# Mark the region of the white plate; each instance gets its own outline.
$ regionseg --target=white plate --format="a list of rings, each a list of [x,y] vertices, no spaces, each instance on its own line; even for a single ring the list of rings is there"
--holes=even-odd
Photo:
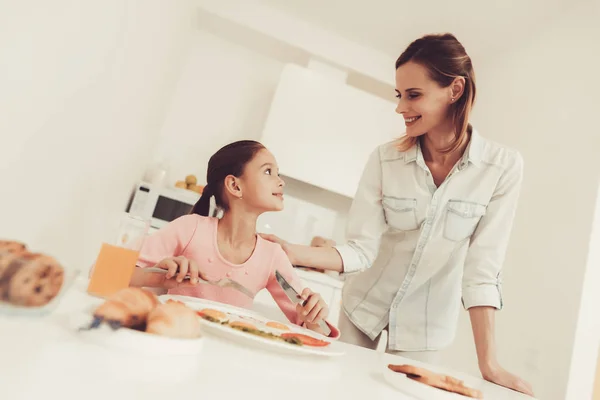
[[[126,328],[122,328],[114,330],[102,323],[98,328],[79,331],[79,328],[88,326],[94,317],[87,313],[73,316],[71,326],[76,331],[78,336],[82,338],[103,346],[121,351],[140,353],[152,356],[194,356],[201,352],[204,342],[202,337],[193,339],[173,338],[158,335]]]
[[[384,378],[391,386],[404,393],[412,396],[418,399],[425,400],[429,400],[433,399],[440,400],[466,400],[471,398],[469,397],[450,392],[421,383],[409,378],[404,374],[392,371],[388,368],[386,363],[384,367]],[[466,381],[465,383],[467,386],[472,387]]]
[[[202,332],[233,341],[239,344],[261,348],[280,353],[302,355],[311,355],[328,357],[341,356],[345,354],[343,347],[335,341],[332,341],[319,334],[291,324],[286,324],[290,328],[290,332],[301,333],[315,338],[321,340],[329,341],[331,344],[325,347],[299,346],[280,341],[265,338],[205,320],[201,318]],[[198,310],[208,308],[239,316],[239,320],[252,323],[257,326],[258,329],[276,334],[280,334],[284,332],[277,329],[264,326],[265,323],[273,320],[264,317],[250,310],[206,300],[184,296],[164,295],[159,297],[162,302],[168,299],[178,300],[183,302],[191,308]],[[253,321],[247,319],[252,317]]]

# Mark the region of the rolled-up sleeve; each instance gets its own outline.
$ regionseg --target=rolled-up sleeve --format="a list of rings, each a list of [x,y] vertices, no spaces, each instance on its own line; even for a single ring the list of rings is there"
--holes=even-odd
[[[523,175],[523,159],[519,153],[515,153],[514,159],[510,166],[503,172],[485,213],[472,236],[465,262],[462,289],[462,299],[465,309],[478,306],[489,306],[498,309],[502,309],[503,305],[501,285],[501,273],[517,207]]]
[[[355,273],[370,267],[375,259],[379,250],[380,237],[387,228],[382,203],[382,180],[380,151],[378,147],[370,156],[361,177],[348,217],[346,233],[347,243],[335,247],[342,259],[343,265],[343,274]]]

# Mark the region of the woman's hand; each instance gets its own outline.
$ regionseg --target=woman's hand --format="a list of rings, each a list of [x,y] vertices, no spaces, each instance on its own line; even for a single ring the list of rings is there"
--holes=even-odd
[[[297,264],[297,259],[293,253],[292,245],[288,242],[284,240],[273,234],[264,234],[259,234],[262,238],[266,240],[280,245],[288,257],[288,258],[293,265]]]
[[[340,255],[336,249],[329,246],[332,241],[328,242],[324,240],[320,247],[315,247],[293,244],[286,241],[272,234],[259,234],[264,239],[279,244],[287,255],[291,265],[323,270],[329,270],[339,272],[343,272],[343,261]]]
[[[319,322],[323,321],[327,318],[329,311],[328,306],[320,295],[311,291],[310,289],[306,288],[301,293],[302,300],[305,300],[304,305],[300,304],[297,305],[297,312],[301,320],[306,324],[307,328],[316,331],[320,333]]]
[[[526,394],[530,396],[534,396],[532,386],[527,382],[515,375],[507,371],[498,364],[481,368],[482,375],[484,379],[491,382],[504,387]]]

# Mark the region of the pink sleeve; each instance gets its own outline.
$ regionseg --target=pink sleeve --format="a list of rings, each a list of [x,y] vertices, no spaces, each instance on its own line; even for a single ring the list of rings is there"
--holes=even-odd
[[[297,325],[304,325],[296,311],[296,305],[291,302],[277,281],[275,275],[276,269],[281,274],[296,291],[300,294],[304,288],[301,281],[283,250],[279,246],[273,257],[271,273],[266,288],[270,293],[277,304],[289,320],[291,322]],[[330,338],[338,339],[340,335],[340,331],[330,323],[326,321],[331,330]]]
[[[199,220],[197,215],[185,215],[171,222],[153,234],[145,238],[137,263],[138,266],[143,268],[148,267],[152,267],[162,260],[168,257],[173,257],[181,255],[192,239],[196,231]]]

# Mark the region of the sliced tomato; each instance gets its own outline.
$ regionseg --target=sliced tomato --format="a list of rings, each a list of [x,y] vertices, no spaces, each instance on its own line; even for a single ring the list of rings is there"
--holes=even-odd
[[[301,341],[303,345],[311,346],[316,347],[322,347],[329,346],[330,342],[322,340],[303,334],[298,333],[294,333],[288,332],[290,333],[282,333],[280,336],[285,339],[292,338],[296,338]]]

